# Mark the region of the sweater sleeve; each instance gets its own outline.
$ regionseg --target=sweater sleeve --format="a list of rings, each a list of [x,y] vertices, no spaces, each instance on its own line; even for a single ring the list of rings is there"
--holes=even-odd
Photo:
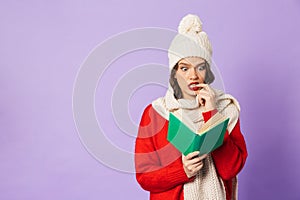
[[[193,178],[189,179],[186,175],[183,168],[181,159],[181,155],[173,151],[171,146],[163,136],[163,132],[167,130],[167,120],[162,124],[158,123],[158,119],[161,122],[161,119],[159,119],[150,112],[152,106],[148,106],[145,110],[142,117],[139,128],[138,135],[135,146],[135,157],[136,177],[138,182],[141,186],[144,189],[154,193],[163,192],[171,189],[177,186],[193,180]],[[159,149],[156,140],[165,140],[167,145],[160,149]],[[166,158],[171,161],[167,164],[163,164],[163,160],[166,160]]]
[[[248,153],[247,154],[246,144],[243,136],[240,129],[240,123],[239,118],[236,124],[230,134],[229,134],[228,130],[226,131],[223,144],[218,148],[212,152],[212,156],[218,173],[223,180],[230,180],[236,176],[244,166]],[[209,120],[212,115],[218,111],[214,110],[202,113],[204,118],[205,122]]]

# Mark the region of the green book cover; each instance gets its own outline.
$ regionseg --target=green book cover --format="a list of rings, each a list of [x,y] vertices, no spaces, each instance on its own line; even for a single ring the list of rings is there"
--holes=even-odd
[[[206,154],[211,152],[217,148],[222,145],[228,124],[229,118],[227,118],[219,123],[213,126],[209,129],[200,135],[194,132],[181,121],[173,114],[170,112],[169,118],[168,133],[167,137],[168,141],[174,145],[177,149],[185,155],[195,151],[200,151],[200,155]]]

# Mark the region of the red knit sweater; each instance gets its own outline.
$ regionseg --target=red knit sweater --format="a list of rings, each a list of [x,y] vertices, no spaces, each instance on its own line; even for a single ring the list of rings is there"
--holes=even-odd
[[[170,143],[167,140],[168,121],[161,116],[153,109],[152,105],[149,105],[144,112],[141,120],[137,140],[136,138],[135,155],[136,178],[142,188],[150,192],[150,200],[183,200],[183,185],[188,182],[194,180],[194,177],[190,178],[187,177],[184,171],[182,162],[181,153]],[[223,145],[211,153],[216,167],[217,173],[222,179],[224,183],[226,191],[226,199],[230,200],[232,196],[232,181],[243,167],[247,157],[247,152],[245,142],[240,130],[239,120],[229,136],[228,132],[226,132]],[[202,113],[205,122],[209,120],[216,110]]]

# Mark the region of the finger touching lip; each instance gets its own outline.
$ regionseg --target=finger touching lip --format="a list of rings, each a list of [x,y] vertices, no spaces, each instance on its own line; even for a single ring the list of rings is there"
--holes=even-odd
[[[194,91],[197,91],[201,88],[199,87],[189,87],[190,89]]]
[[[198,83],[197,86],[203,88],[207,88],[208,86],[208,84],[202,83]]]

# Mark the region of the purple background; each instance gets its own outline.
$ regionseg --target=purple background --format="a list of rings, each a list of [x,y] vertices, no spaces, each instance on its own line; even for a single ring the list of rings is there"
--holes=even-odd
[[[142,190],[136,182],[134,174],[122,173],[102,165],[87,152],[81,143],[76,130],[72,114],[72,91],[77,72],[83,61],[94,47],[109,37],[120,32],[139,27],[159,27],[175,29],[183,16],[189,13],[198,14],[204,23],[204,29],[208,34],[214,47],[214,59],[222,74],[226,90],[237,98],[242,105],[241,124],[248,146],[249,156],[245,167],[239,176],[239,199],[300,199],[299,182],[300,178],[299,139],[299,91],[298,87],[300,39],[300,1],[296,0],[260,1],[256,0],[244,2],[236,0],[222,1],[131,1],[108,1],[104,3],[99,1],[19,1],[13,0],[0,2],[0,56],[0,86],[1,96],[0,125],[1,129],[0,142],[0,199],[6,200],[27,199],[96,199],[148,199],[148,193]],[[163,88],[147,86],[137,91],[130,101],[129,110],[135,122],[138,122],[143,108],[154,99],[163,94]],[[133,58],[140,63],[153,61],[166,64],[167,60],[161,56],[157,56],[152,52],[149,57],[136,54]],[[116,141],[123,148],[133,150],[133,138],[131,143]],[[136,108],[132,102],[137,102]]]

